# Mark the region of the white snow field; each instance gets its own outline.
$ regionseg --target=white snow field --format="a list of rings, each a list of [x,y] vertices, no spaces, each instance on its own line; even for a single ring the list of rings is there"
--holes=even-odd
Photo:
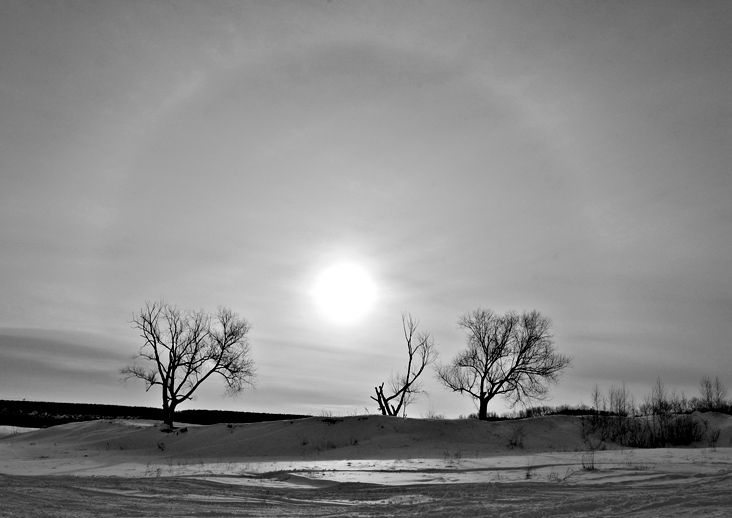
[[[138,421],[93,421],[63,425],[35,431],[5,430],[0,442],[0,516],[216,516],[641,516],[732,516],[732,417],[721,414],[702,414],[708,425],[720,431],[716,445],[701,444],[688,448],[632,449],[583,439],[579,417],[556,416],[501,422],[413,419],[376,416],[323,417],[263,423],[201,426],[178,424],[176,431],[164,433],[158,423]]]

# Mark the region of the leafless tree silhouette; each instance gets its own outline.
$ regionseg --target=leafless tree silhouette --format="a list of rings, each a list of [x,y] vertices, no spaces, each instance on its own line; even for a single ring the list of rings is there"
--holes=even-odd
[[[444,386],[456,392],[468,394],[477,400],[479,420],[487,420],[487,405],[496,395],[504,396],[513,406],[519,403],[526,404],[531,401],[544,399],[548,393],[548,383],[556,383],[562,370],[570,364],[570,358],[556,353],[550,331],[551,321],[537,311],[526,312],[521,315],[511,312],[499,315],[489,310],[478,309],[461,317],[457,323],[468,333],[468,347],[455,356],[449,364],[436,366],[437,377]]]
[[[705,375],[700,381],[700,393],[702,406],[707,410],[720,410],[724,405],[727,391],[718,376],[716,376],[713,382],[709,376]]]
[[[414,401],[419,393],[423,392],[421,385],[417,380],[427,366],[434,362],[436,358],[436,352],[434,348],[434,341],[429,333],[417,332],[419,321],[408,313],[402,313],[402,319],[404,336],[406,343],[408,355],[407,369],[404,374],[399,373],[392,375],[388,382],[389,395],[385,394],[383,382],[375,388],[376,397],[370,397],[377,402],[382,415],[397,416],[401,411],[405,417],[408,405]]]
[[[161,300],[153,303],[148,302],[132,320],[133,327],[139,330],[144,341],[139,353],[134,358],[150,362],[153,366],[146,367],[134,363],[120,370],[124,380],[135,378],[143,380],[148,390],[156,385],[161,386],[164,420],[172,428],[175,409],[181,403],[190,399],[195,390],[212,375],[218,374],[225,380],[227,395],[237,395],[247,386],[253,386],[255,370],[247,337],[251,325],[229,309],[220,307],[214,316],[203,311],[185,312]]]

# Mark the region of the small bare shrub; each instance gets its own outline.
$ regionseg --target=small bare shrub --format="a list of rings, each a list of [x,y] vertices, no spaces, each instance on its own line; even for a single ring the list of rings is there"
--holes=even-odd
[[[708,430],[708,439],[709,445],[715,452],[716,450],[716,446],[720,436],[721,432],[721,430],[717,428],[713,428]]]
[[[584,470],[588,471],[592,471],[596,470],[595,457],[595,450],[590,450],[582,455],[581,463]]]
[[[462,459],[462,452],[459,450],[451,453],[449,449],[446,449],[443,453],[443,457],[446,462],[450,465],[455,464],[459,464]]]
[[[514,428],[508,440],[508,448],[511,449],[517,448],[524,449],[524,439],[526,434],[523,426],[519,426]]]
[[[440,414],[436,412],[432,406],[431,405],[426,414],[423,415],[423,418],[427,419],[442,420],[446,419],[446,416],[444,414]]]

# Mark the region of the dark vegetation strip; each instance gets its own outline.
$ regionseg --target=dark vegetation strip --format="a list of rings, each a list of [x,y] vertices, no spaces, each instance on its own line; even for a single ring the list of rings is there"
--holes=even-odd
[[[99,404],[46,402],[7,400],[0,400],[0,425],[11,426],[41,428],[73,422],[107,419],[138,419],[163,420],[162,408]],[[298,419],[311,416],[294,414],[278,414],[214,410],[190,409],[176,412],[176,420],[190,424],[247,423]]]

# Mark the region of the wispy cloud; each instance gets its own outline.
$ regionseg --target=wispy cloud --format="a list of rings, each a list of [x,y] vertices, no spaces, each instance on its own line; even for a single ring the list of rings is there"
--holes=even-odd
[[[410,310],[435,337],[442,355],[449,358],[465,345],[456,317],[479,306],[505,311],[537,308],[553,319],[558,348],[576,359],[555,393],[566,400],[585,392],[596,378],[641,384],[650,372],[692,390],[698,374],[729,372],[732,248],[731,164],[727,9],[719,4],[703,9],[682,3],[588,4],[561,2],[416,4],[406,7],[384,3],[182,3],[175,10],[165,3],[0,3],[0,66],[3,70],[0,106],[2,252],[0,326],[91,333],[99,340],[30,332],[3,334],[2,366],[25,392],[44,399],[51,389],[37,377],[72,386],[102,386],[109,400],[152,397],[139,387],[105,383],[141,344],[128,319],[146,301],[162,297],[190,310],[227,305],[251,320],[255,359],[261,367],[261,387],[242,402],[222,400],[216,383],[201,393],[196,405],[258,405],[265,411],[367,405],[371,387],[401,366],[399,314]],[[334,329],[317,316],[309,291],[321,268],[347,258],[368,267],[380,289],[375,311],[358,326]],[[432,403],[466,414],[472,405],[428,382]]]

